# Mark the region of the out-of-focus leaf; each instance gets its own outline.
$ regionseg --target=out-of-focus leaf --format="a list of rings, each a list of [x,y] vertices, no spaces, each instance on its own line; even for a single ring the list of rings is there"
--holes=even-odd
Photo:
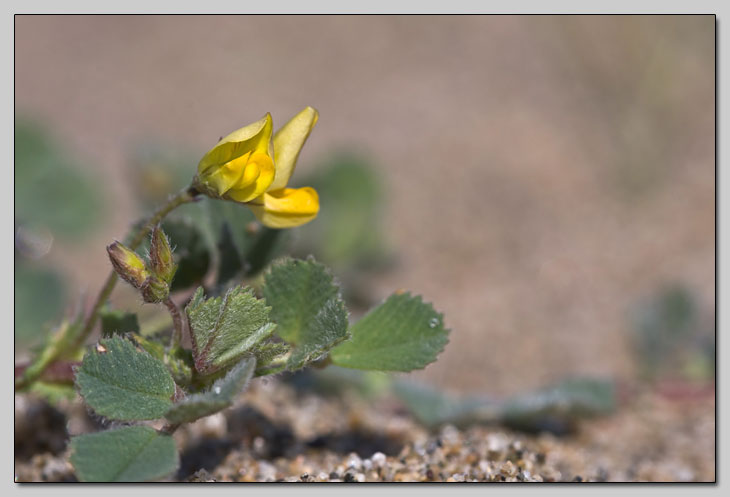
[[[238,276],[251,276],[259,273],[276,257],[281,254],[283,248],[288,238],[288,230],[278,230],[270,229],[260,225],[251,211],[244,206],[232,202],[211,200],[206,203],[209,225],[214,231],[219,251],[219,271],[218,282],[222,283]]]
[[[419,383],[411,381],[398,380],[393,383],[393,391],[406,405],[418,421],[429,427],[436,427],[442,424],[447,423],[459,426],[464,426],[474,422],[484,423],[495,422],[499,419],[499,404],[495,401],[487,398],[469,397],[458,397],[450,395],[432,387]]]
[[[646,378],[655,378],[661,376],[681,376],[690,371],[692,375],[698,373],[697,363],[690,365],[698,355],[702,355],[707,341],[714,343],[714,333],[705,333],[698,316],[697,305],[693,296],[686,287],[675,285],[662,290],[652,297],[640,302],[636,307],[632,316],[634,332],[632,336],[634,346],[642,373]]]
[[[171,245],[174,249],[173,256],[178,265],[178,267],[171,285],[171,291],[179,291],[200,284],[206,275],[210,266],[211,258],[210,250],[206,243],[203,235],[194,221],[186,217],[171,217],[162,223],[162,228],[168,236]]]
[[[136,314],[107,308],[102,310],[100,315],[101,319],[102,337],[106,338],[116,334],[124,334],[128,332],[139,332],[139,322]]]
[[[375,168],[365,160],[352,156],[339,156],[334,158],[319,169],[315,174],[303,179],[303,183],[315,188],[319,195],[322,208],[317,218],[301,229],[301,243],[304,251],[312,251],[325,262],[331,264],[353,264],[364,260],[372,261],[383,257],[384,251],[380,220],[383,206],[383,188]]]
[[[55,405],[63,400],[72,400],[75,396],[75,390],[72,384],[60,383],[53,383],[42,381],[36,381],[29,387],[28,392],[42,397],[52,405]]]
[[[528,431],[549,430],[557,433],[572,431],[572,424],[579,419],[608,414],[615,408],[615,387],[612,381],[607,380],[588,378],[571,378],[551,387],[545,388],[531,393],[519,395],[507,400],[501,408],[500,418],[503,423],[512,428]]]
[[[238,249],[233,241],[230,224],[224,223],[221,228],[221,234],[217,246],[219,257],[217,280],[219,284],[223,284],[231,280],[239,274],[243,267]]]
[[[129,177],[132,184],[132,190],[135,195],[137,202],[143,208],[147,210],[154,208],[160,205],[167,199],[171,192],[175,192],[190,184],[195,166],[197,162],[193,153],[180,149],[179,145],[166,145],[159,143],[146,142],[137,144],[132,152],[129,164]]]
[[[66,302],[65,286],[60,275],[53,270],[38,268],[18,259],[15,266],[15,291],[14,295],[15,325],[15,336],[20,344],[27,344],[43,336],[55,321],[61,318]]]
[[[71,453],[70,460],[75,469],[77,477],[83,482],[142,482],[156,480],[168,475],[175,471],[179,465],[179,456],[172,437],[145,426],[130,426],[122,428],[72,437],[70,444]]]
[[[77,167],[64,151],[53,142],[42,127],[26,119],[16,119],[15,129],[15,218],[21,224],[46,227],[56,237],[73,240],[89,232],[102,219],[104,208],[101,194],[102,182],[91,179]]]

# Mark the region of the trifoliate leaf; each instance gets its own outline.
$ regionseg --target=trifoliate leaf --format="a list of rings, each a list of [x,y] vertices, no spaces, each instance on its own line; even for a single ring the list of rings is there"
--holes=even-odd
[[[444,328],[442,315],[435,311],[431,305],[422,301],[420,297],[403,293],[392,295],[383,303],[373,309],[351,328],[352,339],[333,349],[330,356],[334,364],[349,368],[386,371],[409,371],[422,368],[434,361],[448,341],[448,330]]]
[[[307,261],[288,259],[276,265],[266,274],[263,292],[267,302],[272,308],[272,318],[277,324],[277,334],[284,340],[294,346],[287,366],[289,370],[299,369],[308,362],[315,360],[324,355],[333,347],[347,338],[348,317],[344,304],[341,299],[339,287],[334,284],[325,267],[311,259]]]
[[[165,365],[145,351],[139,350],[129,341],[116,336],[109,339],[102,339],[99,344],[86,355],[76,375],[76,384],[86,403],[98,414],[114,420],[133,420],[156,419],[162,417],[172,404],[172,397],[175,391],[175,385]]]
[[[256,358],[246,358],[238,364],[225,376],[214,383],[210,390],[202,393],[192,395],[173,405],[164,416],[172,423],[191,422],[202,417],[207,416],[231,406],[236,397],[246,386],[253,376],[256,364]]]
[[[193,355],[196,369],[203,374],[210,374],[234,363],[243,356],[254,352],[258,344],[270,336],[274,332],[275,324],[269,321],[269,308],[260,300],[254,297],[252,291],[239,286],[229,290],[224,297],[218,297],[206,300],[202,288],[198,289],[186,309],[192,331],[193,345]]]
[[[172,437],[158,432],[148,426],[129,426],[123,428],[73,437],[70,443],[71,453],[70,460],[75,469],[78,479],[85,482],[143,482],[159,479],[175,471],[179,464],[179,457]]]

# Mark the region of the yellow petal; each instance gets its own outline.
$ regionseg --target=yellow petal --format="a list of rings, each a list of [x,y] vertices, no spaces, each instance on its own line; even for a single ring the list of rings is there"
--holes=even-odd
[[[267,192],[252,202],[247,204],[262,224],[271,228],[289,228],[302,225],[314,219],[319,211],[319,200],[317,192],[312,187],[305,187],[297,189],[287,188]]]
[[[202,175],[207,185],[213,188],[219,196],[225,194],[239,182],[244,171],[250,155],[247,153],[240,157],[226,163],[219,167],[211,168],[207,174]]]
[[[239,180],[227,193],[226,197],[238,202],[248,202],[258,197],[268,189],[274,179],[275,171],[274,165],[270,156],[265,153],[260,152],[256,152],[251,155]]]
[[[198,165],[198,173],[202,175],[214,168],[220,166],[240,157],[249,152],[257,151],[268,153],[273,129],[273,122],[270,114],[268,112],[265,117],[258,121],[233,132],[219,141],[214,148],[207,152]]]
[[[274,161],[276,169],[276,177],[270,188],[272,190],[277,190],[286,186],[294,170],[299,153],[301,149],[318,119],[318,113],[313,107],[307,107],[295,116],[276,132],[273,139],[274,157]]]

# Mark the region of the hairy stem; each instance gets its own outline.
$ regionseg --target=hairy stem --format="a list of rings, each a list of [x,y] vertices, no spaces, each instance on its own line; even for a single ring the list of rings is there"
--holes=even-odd
[[[172,435],[181,425],[183,423],[166,423],[159,431],[168,435]]]
[[[83,345],[92,332],[97,321],[101,310],[115,286],[118,278],[113,270],[107,278],[97,297],[95,302],[80,331],[74,330],[72,326],[66,329],[66,333],[78,333],[71,337],[64,337],[58,340],[54,340],[29,366],[21,377],[16,378],[15,389],[19,390],[27,387],[39,378],[48,367],[60,356],[75,350]],[[181,205],[193,201],[199,192],[192,186],[182,190],[172,197],[149,217],[127,245],[132,250],[138,247],[154,226],[160,222],[173,210]]]
[[[168,298],[163,302],[167,308],[173,320],[174,329],[172,337],[171,347],[173,348],[177,347],[181,344],[183,336],[183,331],[184,323],[182,314],[177,306],[168,295]]]

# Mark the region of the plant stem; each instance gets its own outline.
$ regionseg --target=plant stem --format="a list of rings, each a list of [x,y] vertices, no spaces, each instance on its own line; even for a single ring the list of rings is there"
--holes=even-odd
[[[103,306],[109,297],[118,279],[116,274],[113,270],[107,278],[82,328],[79,333],[71,327],[66,327],[65,333],[78,333],[74,336],[66,336],[52,342],[32,362],[21,377],[16,379],[15,389],[20,390],[27,387],[39,378],[48,367],[59,357],[75,350],[82,346],[93,330]],[[150,216],[128,244],[129,248],[133,250],[138,247],[154,226],[160,222],[173,210],[181,205],[193,201],[199,193],[193,186],[184,189],[172,197]]]
[[[183,318],[179,309],[169,296],[164,302],[164,303],[173,319],[174,329],[172,337],[171,346],[173,348],[179,346],[182,341],[183,335]]]
[[[193,200],[198,192],[190,187],[181,191],[176,195],[170,198],[168,202],[158,209],[148,220],[129,243],[128,247],[132,250],[136,249],[156,224],[166,217],[171,211],[180,206]],[[86,321],[83,329],[73,344],[73,348],[82,345],[91,333],[98,318],[101,309],[110,295],[118,279],[117,275],[113,270],[109,275]]]
[[[163,426],[159,431],[168,435],[171,435],[180,427],[182,423],[168,423]]]

